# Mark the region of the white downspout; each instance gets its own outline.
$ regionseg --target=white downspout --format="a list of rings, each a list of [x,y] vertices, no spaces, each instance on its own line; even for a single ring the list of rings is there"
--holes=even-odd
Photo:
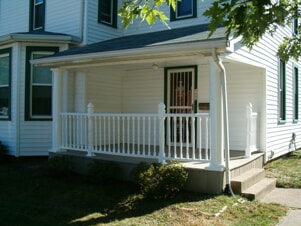
[[[81,29],[82,43],[80,44],[85,45],[87,44],[87,31],[88,21],[87,23],[88,19],[88,2],[87,0],[83,0],[82,5],[82,13],[81,17],[82,15],[81,22]]]
[[[217,56],[216,49],[217,48],[212,48],[212,53],[213,59],[217,66],[220,70],[221,74],[222,90],[223,100],[222,98],[223,103],[224,133],[224,142],[225,148],[224,146],[225,154],[225,160],[226,176],[226,180],[225,193],[226,193],[233,196],[234,194],[231,187],[230,168],[230,160],[229,139],[229,134],[228,115],[228,111],[227,92],[226,71],[221,59]]]

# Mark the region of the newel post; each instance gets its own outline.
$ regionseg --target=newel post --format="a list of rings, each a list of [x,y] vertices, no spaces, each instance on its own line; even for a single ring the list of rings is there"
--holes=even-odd
[[[252,117],[252,105],[250,102],[246,107],[246,115],[247,123],[246,140],[246,145],[245,156],[246,158],[250,158],[251,156],[251,151],[252,129],[252,121],[251,123]]]
[[[91,103],[89,103],[87,107],[88,119],[88,151],[87,156],[92,157],[90,156],[94,156],[93,152],[92,154],[94,140],[93,139],[93,132],[94,128],[93,119],[94,109],[94,105]]]
[[[164,148],[165,140],[165,132],[164,128],[165,114],[165,105],[162,103],[161,102],[158,106],[159,122],[159,151],[158,162],[163,164],[167,163],[165,161],[165,152]]]

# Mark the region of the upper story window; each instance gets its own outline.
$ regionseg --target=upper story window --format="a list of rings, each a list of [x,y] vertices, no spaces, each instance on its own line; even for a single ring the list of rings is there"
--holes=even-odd
[[[196,17],[196,0],[182,0],[177,2],[177,6],[176,11],[173,11],[172,8],[170,13],[171,15],[170,17],[172,22],[173,21],[183,19],[192,18]]]
[[[11,49],[2,49],[4,50],[0,50],[0,120],[6,120],[10,119],[11,105],[10,107],[11,97],[11,86],[10,82],[11,64]]]
[[[279,62],[278,88],[278,110],[279,118],[278,116],[279,122],[284,122],[286,119],[286,67],[285,60],[284,62],[281,58]]]
[[[117,27],[117,0],[99,0],[98,3],[98,22],[100,23],[114,27]]]
[[[51,120],[52,116],[52,73],[50,68],[44,67],[38,67],[30,64],[30,60],[39,58],[54,54],[58,49],[54,47],[27,47],[26,52],[26,82],[25,99],[25,120]]]
[[[31,13],[31,26],[32,30],[37,30],[44,29],[45,15],[45,0],[32,0],[31,6],[32,4]]]

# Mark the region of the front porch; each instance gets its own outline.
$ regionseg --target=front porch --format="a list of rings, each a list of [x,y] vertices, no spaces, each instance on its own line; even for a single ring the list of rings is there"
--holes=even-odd
[[[60,113],[55,129],[54,144],[58,145],[55,152],[50,152],[50,157],[56,155],[66,155],[72,158],[79,172],[85,172],[89,164],[94,160],[105,161],[113,161],[117,163],[122,170],[123,174],[121,179],[130,180],[130,170],[140,162],[146,162],[151,163],[155,162],[164,163],[174,160],[182,162],[183,166],[188,170],[189,176],[186,188],[187,190],[209,194],[218,194],[223,192],[226,182],[226,172],[224,156],[224,150],[219,150],[215,151],[212,147],[212,136],[215,136],[211,128],[211,116],[209,112],[205,113],[185,114],[166,113],[164,104],[159,103],[157,113],[143,114],[109,113],[95,113],[93,104],[89,103],[87,109],[87,113]],[[253,112],[251,106],[248,106],[245,117],[248,131],[245,131],[247,145],[245,150],[236,151],[234,150],[230,151],[230,168],[231,178],[241,174],[253,168],[262,168],[264,163],[264,154],[256,152],[258,145],[258,126],[259,119],[257,114]],[[221,158],[217,157],[222,153],[222,162],[217,161]]]

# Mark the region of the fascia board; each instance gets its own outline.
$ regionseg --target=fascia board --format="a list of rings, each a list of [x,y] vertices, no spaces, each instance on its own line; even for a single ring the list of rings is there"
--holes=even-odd
[[[44,35],[26,34],[11,34],[7,35],[0,37],[0,44],[7,44],[17,42],[38,42],[57,43],[64,43],[64,44],[68,43],[73,44],[77,44],[81,43],[81,40],[78,38],[72,36],[66,35]]]

